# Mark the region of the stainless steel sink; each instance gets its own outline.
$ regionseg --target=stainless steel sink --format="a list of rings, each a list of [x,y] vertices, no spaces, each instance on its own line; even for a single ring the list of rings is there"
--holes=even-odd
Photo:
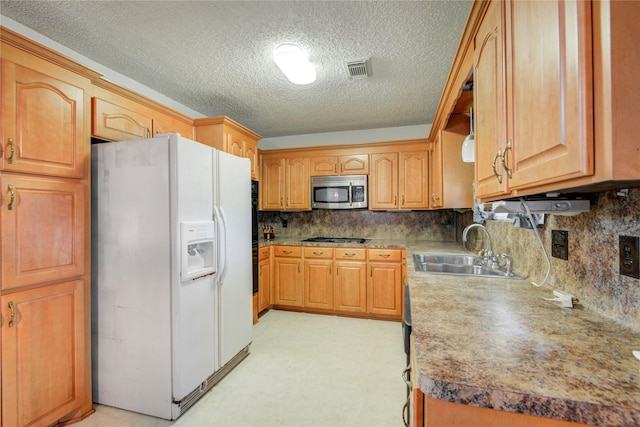
[[[473,276],[516,279],[522,279],[522,277],[509,273],[508,276],[504,270],[483,265],[483,257],[471,255],[461,254],[425,253],[417,253],[413,255],[415,270],[422,272],[444,274]]]

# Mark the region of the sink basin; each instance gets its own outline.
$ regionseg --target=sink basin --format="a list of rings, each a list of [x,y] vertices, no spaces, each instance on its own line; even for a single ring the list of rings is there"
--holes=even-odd
[[[483,258],[479,256],[460,254],[420,253],[415,253],[413,257],[415,269],[417,271],[431,273],[488,277],[499,278],[522,279],[522,278],[511,273],[507,276],[504,270],[498,269],[494,269],[482,264]]]

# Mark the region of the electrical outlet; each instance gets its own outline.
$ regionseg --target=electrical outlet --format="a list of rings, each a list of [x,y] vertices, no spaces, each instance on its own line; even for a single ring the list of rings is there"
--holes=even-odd
[[[282,226],[283,228],[287,228],[288,226],[288,220],[286,219],[282,219]]]
[[[552,256],[561,259],[568,260],[568,231],[558,230],[551,230],[552,246]]]
[[[619,274],[636,278],[640,278],[640,261],[639,242],[640,238],[636,236],[620,236],[619,237]]]

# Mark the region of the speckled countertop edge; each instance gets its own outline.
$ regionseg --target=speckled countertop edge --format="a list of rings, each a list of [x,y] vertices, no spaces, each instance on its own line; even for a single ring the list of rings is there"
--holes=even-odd
[[[432,274],[415,271],[412,260],[413,252],[464,252],[459,243],[374,239],[362,245],[301,242],[307,237],[287,237],[259,241],[260,246],[281,245],[383,248],[406,248],[412,311],[412,330],[416,360],[414,377],[424,395],[450,402],[600,426],[640,426],[640,362],[632,357],[631,350],[640,350],[640,335],[578,305],[573,309],[564,309],[542,299],[553,297],[551,289],[534,287],[526,280],[494,279]]]
[[[552,289],[535,287],[527,280],[494,279],[430,274],[415,271],[412,260],[413,253],[432,251],[417,244],[407,246],[407,254],[411,299],[413,333],[418,385],[425,395],[450,402],[600,426],[640,426],[640,362],[633,357],[631,351],[640,348],[640,335],[578,305],[573,309],[564,309],[542,298],[553,298]]]

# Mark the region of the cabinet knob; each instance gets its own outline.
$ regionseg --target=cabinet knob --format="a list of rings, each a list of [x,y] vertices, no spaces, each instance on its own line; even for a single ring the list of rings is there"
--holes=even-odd
[[[497,160],[501,157],[501,153],[502,151],[503,150],[499,149],[494,158],[492,168],[493,168],[493,172],[497,179],[500,184],[502,183],[502,174],[500,174],[497,172],[496,165]]]
[[[7,205],[8,210],[13,210],[14,206],[15,198],[15,190],[13,185],[9,184],[8,187],[9,194],[9,198],[8,207]]]
[[[10,308],[10,320],[8,326],[10,328],[14,326],[15,322],[15,309],[14,304],[11,300],[8,304],[9,310]]]
[[[512,169],[507,167],[506,161],[506,157],[507,151],[512,150],[512,141],[510,138],[509,141],[503,152],[501,157],[501,161],[503,168],[506,172],[508,177],[511,179],[513,170]]]
[[[8,139],[9,151],[9,156],[7,159],[8,164],[12,164],[14,159],[15,153],[15,146],[14,142],[12,138],[10,138]]]

